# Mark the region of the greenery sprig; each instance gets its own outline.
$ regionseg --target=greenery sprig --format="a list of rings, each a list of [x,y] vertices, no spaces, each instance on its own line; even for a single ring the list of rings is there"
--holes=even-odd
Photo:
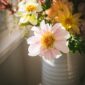
[[[85,53],[85,40],[80,37],[80,35],[76,36],[72,35],[71,36],[68,40],[69,44],[68,46],[70,50],[74,53],[77,52],[81,53]]]

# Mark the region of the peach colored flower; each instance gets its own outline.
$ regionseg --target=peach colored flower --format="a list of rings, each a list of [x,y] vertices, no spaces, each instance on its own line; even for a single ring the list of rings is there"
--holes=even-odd
[[[72,4],[67,2],[67,1],[56,0],[52,0],[54,1],[52,6],[48,11],[47,9],[46,13],[52,22],[53,23],[59,22],[60,23],[65,27],[65,29],[71,33],[76,34],[80,34],[79,26],[80,18],[81,15],[78,13],[73,15],[72,10],[72,6],[71,8]]]
[[[52,5],[50,9],[46,10],[46,14],[49,16],[47,17],[54,18],[57,16],[58,12],[67,13],[68,13],[69,10],[72,10],[72,6],[71,8],[72,4],[66,1],[57,0],[53,0],[53,1]]]
[[[61,56],[61,52],[66,53],[70,52],[69,51],[69,49],[67,45],[67,40],[69,36],[69,34],[60,23],[56,23],[54,26],[48,25],[50,24],[45,24],[45,23],[43,20],[40,24],[40,27],[34,27],[36,26],[32,27],[32,31],[34,31],[34,35],[32,37],[28,38],[27,42],[29,45],[28,51],[29,51],[28,55],[32,56],[36,56],[38,55],[42,57],[45,57],[47,59],[53,59],[57,57]]]

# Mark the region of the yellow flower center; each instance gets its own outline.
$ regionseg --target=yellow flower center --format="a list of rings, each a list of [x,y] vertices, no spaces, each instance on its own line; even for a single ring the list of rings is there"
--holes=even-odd
[[[31,12],[36,10],[36,6],[34,5],[27,5],[26,7],[26,11],[31,11]]]
[[[68,18],[65,20],[65,24],[66,23],[68,29],[70,29],[72,26],[72,19]]]
[[[53,34],[50,32],[46,32],[41,38],[41,43],[43,47],[48,48],[52,47],[54,43],[55,39]]]

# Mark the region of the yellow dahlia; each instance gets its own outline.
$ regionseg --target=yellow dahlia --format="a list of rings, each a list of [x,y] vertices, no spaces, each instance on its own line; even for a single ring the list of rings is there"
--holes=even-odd
[[[80,19],[78,18],[80,18],[80,14],[78,14],[78,13],[73,15],[69,10],[69,13],[62,13],[64,14],[60,13],[59,12],[58,16],[57,20],[61,23],[62,23],[62,24],[66,29],[67,30],[71,33],[78,34],[80,33],[79,26]]]

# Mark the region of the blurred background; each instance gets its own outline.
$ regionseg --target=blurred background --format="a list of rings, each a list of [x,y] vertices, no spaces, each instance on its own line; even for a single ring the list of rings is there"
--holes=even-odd
[[[0,85],[39,85],[39,84],[41,81],[41,61],[40,57],[35,57],[33,58],[28,56],[28,46],[26,40],[22,37],[20,32],[18,30],[14,31],[13,29],[17,29],[17,25],[14,23],[16,23],[14,17],[15,16],[9,15],[8,15],[6,11],[0,11]]]

